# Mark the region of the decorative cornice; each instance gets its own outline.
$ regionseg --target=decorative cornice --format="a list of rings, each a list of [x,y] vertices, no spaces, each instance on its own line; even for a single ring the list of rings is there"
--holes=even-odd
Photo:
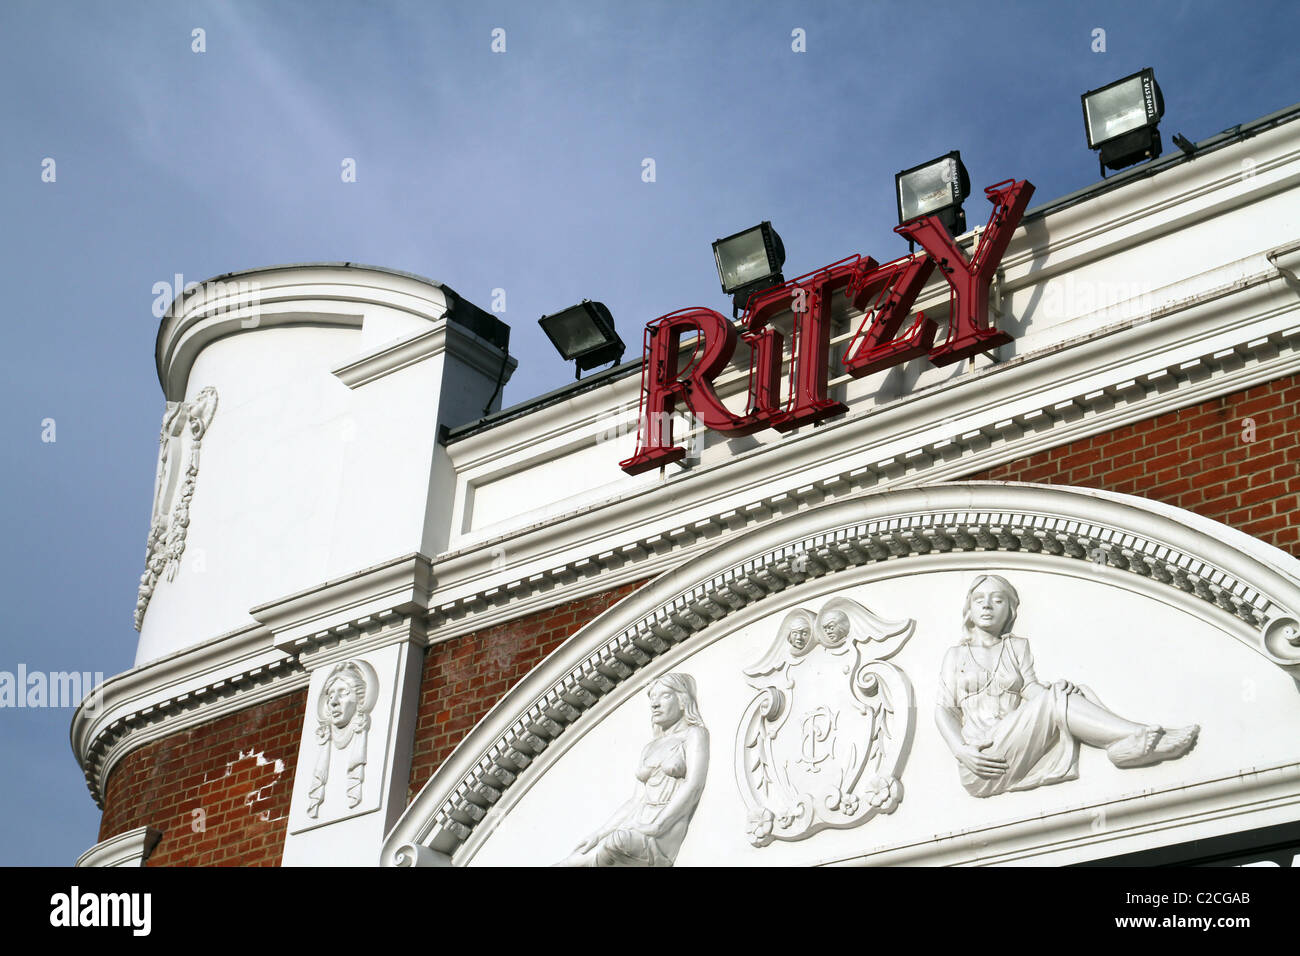
[[[361,571],[342,579],[325,583],[251,609],[250,614],[271,632],[273,645],[288,652],[298,649],[310,642],[327,640],[341,631],[348,631],[377,614],[422,615],[428,605],[433,586],[431,561],[424,555],[412,553]]]
[[[236,663],[230,669],[238,673],[197,683],[193,688],[171,694],[155,689],[148,673],[151,666],[128,672],[123,677],[145,673],[146,691],[138,697],[122,697],[112,692],[123,690],[106,683],[103,688],[105,699],[112,702],[112,718],[85,713],[85,704],[73,718],[73,747],[92,796],[98,806],[103,808],[107,781],[116,764],[129,753],[148,743],[197,725],[255,706],[306,686],[308,674],[293,660],[281,660],[250,670]],[[78,747],[78,737],[87,742]]]
[[[913,866],[1064,865],[1150,847],[1143,839],[1169,830],[1171,817],[1178,816],[1180,829],[1196,827],[1198,837],[1216,836],[1294,820],[1300,801],[1300,762],[1242,769],[1239,774],[1212,780],[1126,794],[1108,802],[1065,808],[1028,819],[983,825],[956,832],[937,832],[929,839],[878,851],[867,850],[854,858],[820,860],[821,865]],[[1103,812],[1106,826],[1096,825]]]
[[[446,318],[437,320],[432,328],[385,344],[332,370],[333,374],[351,388],[355,389],[424,360],[449,352],[484,374],[495,378],[500,374],[506,381],[517,366],[517,360],[508,357],[503,372],[501,351],[472,332]]]
[[[1041,556],[1053,563],[1088,562],[1094,572],[1134,576],[1175,603],[1193,608],[1292,676],[1300,675],[1300,648],[1275,639],[1277,621],[1294,622],[1300,607],[1299,561],[1287,573],[1235,548],[1231,528],[1210,534],[1211,522],[1184,523],[1172,513],[1135,498],[1045,486],[1004,483],[970,483],[910,489],[833,504],[772,523],[754,535],[729,541],[656,581],[590,623],[513,688],[433,776],[386,840],[385,864],[414,860],[409,852],[393,856],[398,849],[416,843],[453,858],[510,787],[527,774],[535,780],[534,762],[587,712],[657,658],[670,653],[678,660],[699,642],[698,635],[729,616],[817,578],[875,565],[975,552]]]
[[[162,831],[146,826],[124,832],[99,843],[84,852],[75,863],[74,867],[138,867],[143,865],[162,837]]]
[[[303,265],[274,267],[225,274],[198,284],[191,292],[177,295],[160,324],[154,353],[160,381],[167,399],[177,401],[183,399],[190,369],[196,356],[208,343],[220,338],[271,327],[301,325],[360,329],[363,308],[378,307],[398,310],[433,321],[448,313],[447,295],[440,284],[411,274],[348,263],[315,263]]]
[[[72,717],[71,743],[94,799],[102,807],[106,782],[118,760],[148,742],[306,687],[309,660],[322,660],[344,648],[401,641],[426,642],[425,614],[430,586],[430,562],[425,556],[414,553],[252,610],[263,622],[175,653],[110,679],[89,695]]]
[[[444,352],[446,320],[441,319],[434,328],[384,344],[332,370],[333,374],[349,387],[354,389]]]

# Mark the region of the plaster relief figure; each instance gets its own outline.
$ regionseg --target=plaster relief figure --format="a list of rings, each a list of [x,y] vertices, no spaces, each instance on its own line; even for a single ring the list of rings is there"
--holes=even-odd
[[[362,800],[367,750],[368,733],[371,725],[370,714],[375,705],[379,691],[377,674],[368,663],[359,660],[339,663],[334,666],[322,686],[316,705],[319,722],[316,734],[318,748],[309,795],[307,814],[312,819],[318,819],[331,769],[332,753],[336,750],[344,755],[347,778],[346,800],[349,809],[357,807]]]
[[[968,593],[963,611],[965,639],[947,651],[942,664],[940,697],[935,714],[941,735],[956,758],[961,783],[973,796],[986,797],[1012,790],[1026,790],[1077,778],[1079,742],[1105,749],[1112,763],[1118,768],[1139,768],[1182,757],[1194,747],[1200,726],[1169,728],[1127,720],[1107,708],[1090,689],[1061,679],[1048,685],[1037,678],[1028,640],[1010,634],[1020,602],[1015,588],[1000,575],[978,575]]]
[[[828,600],[818,615],[799,607],[787,613],[766,656],[743,673],[758,693],[742,715],[736,742],[736,779],[748,812],[750,842],[761,848],[775,840],[799,840],[825,828],[858,826],[878,813],[891,813],[903,798],[900,777],[915,725],[912,686],[903,671],[884,659],[896,653],[914,633],[914,620],[886,621],[852,599],[837,597]]]
[[[695,680],[685,673],[670,673],[656,680],[647,691],[654,737],[642,750],[636,771],[637,783],[633,796],[601,827],[579,843],[572,854],[559,865],[572,866],[671,866],[678,854],[704,788],[709,759],[709,737],[698,709]]]
[[[217,390],[210,386],[200,390],[192,402],[167,402],[159,437],[160,449],[156,473],[155,495],[146,547],[146,569],[140,580],[133,625],[139,631],[147,607],[160,579],[173,580],[186,546],[190,503],[195,491],[202,440],[215,414],[218,402]]]

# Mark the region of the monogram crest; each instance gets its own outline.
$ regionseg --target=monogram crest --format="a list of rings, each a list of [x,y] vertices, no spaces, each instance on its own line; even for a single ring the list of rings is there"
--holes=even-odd
[[[860,825],[878,813],[891,813],[902,799],[900,776],[914,730],[915,711],[911,684],[903,671],[886,659],[896,654],[913,634],[915,620],[887,621],[850,598],[834,597],[817,613],[798,607],[787,613],[766,656],[743,673],[758,693],[744,710],[737,734],[735,775],[747,809],[750,841],[761,848],[775,840],[799,840],[827,828],[846,828]]]

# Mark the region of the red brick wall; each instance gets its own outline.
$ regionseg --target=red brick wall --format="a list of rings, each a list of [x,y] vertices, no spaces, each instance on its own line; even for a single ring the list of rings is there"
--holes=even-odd
[[[108,781],[99,840],[146,825],[164,832],[147,865],[278,865],[281,859],[306,698],[304,689],[200,725],[146,745],[128,754],[113,770]]]
[[[1069,485],[1133,494],[1173,505],[1224,523],[1300,557],[1300,376],[1292,376],[1061,446],[967,477]],[[1247,419],[1254,424],[1254,440],[1248,442]]]
[[[513,685],[579,628],[646,582],[635,582],[432,646],[427,652],[423,671],[408,802],[414,797],[462,738]]]

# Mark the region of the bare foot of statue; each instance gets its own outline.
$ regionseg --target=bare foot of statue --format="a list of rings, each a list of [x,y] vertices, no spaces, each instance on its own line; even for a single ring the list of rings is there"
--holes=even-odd
[[[1156,746],[1155,753],[1159,760],[1168,760],[1180,758],[1192,750],[1197,741],[1200,727],[1194,724],[1185,727],[1166,729]]]

